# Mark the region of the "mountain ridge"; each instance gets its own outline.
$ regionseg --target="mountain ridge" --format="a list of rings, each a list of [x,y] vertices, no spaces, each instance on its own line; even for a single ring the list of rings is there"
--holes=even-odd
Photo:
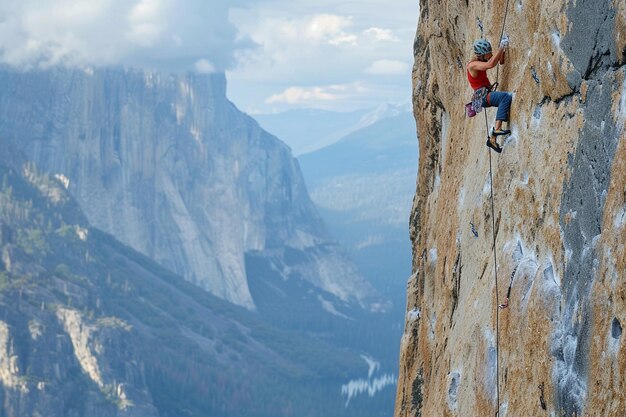
[[[310,259],[309,268],[313,273],[302,278],[327,275],[316,258],[326,259],[346,279],[337,283],[337,294],[368,309],[368,300],[377,296],[337,245],[333,246],[316,211],[307,194],[297,163],[292,157],[287,146],[262,130],[254,120],[240,113],[226,97],[226,82],[224,74],[202,75],[172,75],[132,69],[57,69],[43,71],[0,71],[0,84],[7,86],[0,94],[0,106],[3,116],[0,134],[43,170],[62,176],[92,224],[198,285],[231,302],[254,310],[255,304],[248,287],[244,253],[249,251],[262,252],[287,247],[303,251],[326,248]],[[328,285],[322,279],[316,285]]]

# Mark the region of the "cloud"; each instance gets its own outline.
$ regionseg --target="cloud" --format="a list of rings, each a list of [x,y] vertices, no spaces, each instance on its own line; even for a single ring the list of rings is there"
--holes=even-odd
[[[282,103],[293,104],[305,104],[310,105],[323,102],[342,100],[359,93],[364,93],[367,89],[358,83],[351,83],[353,84],[334,85],[319,87],[311,87],[307,88],[294,86],[288,88],[279,94],[275,94],[264,100],[268,104]]]
[[[356,35],[344,31],[352,25],[352,18],[330,14],[321,14],[315,15],[305,19],[303,23],[293,22],[298,26],[302,25],[304,34],[307,38],[318,43],[324,42],[334,45],[338,45],[343,43],[356,44]]]
[[[272,79],[280,79],[284,82],[307,79],[307,84],[324,84],[317,81],[326,74],[349,71],[349,62],[356,62],[355,57],[359,55],[361,30],[353,30],[354,22],[352,17],[327,13],[294,16],[290,14],[284,16],[279,12],[268,13],[264,10],[256,10],[256,13],[248,10],[242,10],[231,15],[241,34],[247,37],[257,45],[256,49],[241,50],[236,53],[237,65],[231,72],[234,77],[243,76],[250,80],[255,79],[260,82],[266,82]],[[344,81],[331,83],[337,85]]]
[[[374,40],[374,41],[381,42],[387,41],[390,42],[400,42],[400,39],[394,34],[392,30],[388,29],[384,29],[376,27],[371,27],[363,32],[365,36]]]
[[[335,37],[329,41],[329,44],[334,45],[347,44],[356,46],[357,44],[357,36],[352,34],[342,34],[340,35]]]
[[[208,59],[216,69],[222,71],[233,65],[236,50],[252,47],[252,43],[238,36],[237,31],[229,20],[229,12],[234,7],[243,7],[260,1],[258,0],[164,0],[1,0],[0,5],[0,62],[19,67],[45,67],[53,65],[127,65],[190,70],[199,59]]]
[[[214,66],[211,62],[206,59],[201,59],[196,62],[194,66],[195,71],[200,74],[207,74],[216,72],[216,70]]]
[[[245,111],[270,113],[303,106],[343,111],[374,106],[386,101],[404,101],[411,90],[408,65],[397,63],[410,61],[419,9],[413,0],[398,0],[391,9],[385,0],[364,0],[360,2],[343,2],[295,0],[267,0],[260,4],[249,8],[233,9],[229,16],[241,36],[246,37],[257,45],[254,49],[240,49],[235,55],[237,64],[227,71],[229,98]],[[337,91],[327,86],[348,86],[357,84],[367,89],[367,93],[355,90]]]
[[[25,68],[59,66],[123,65],[171,71],[227,72],[229,98],[245,109],[265,111],[288,107],[286,91],[292,86],[301,86],[302,94],[292,89],[290,99],[325,105],[362,107],[373,101],[402,95],[411,79],[399,75],[401,66],[385,64],[384,60],[400,62],[410,56],[419,9],[414,0],[397,0],[391,8],[386,0],[364,0],[356,2],[292,0],[0,0],[0,63]],[[371,97],[354,89],[343,92],[327,86],[354,85],[355,81],[368,87]],[[267,98],[281,95],[285,98],[268,105]],[[324,100],[324,93],[333,98]]]
[[[384,60],[378,60],[373,63],[367,68],[363,71],[367,74],[376,75],[400,75],[408,73],[409,65],[403,61],[383,59]]]
[[[127,36],[131,41],[142,47],[151,47],[158,41],[165,29],[166,20],[163,14],[165,5],[158,0],[142,0],[130,10],[128,18],[129,22],[129,30]]]
[[[358,37],[347,30],[353,24],[351,17],[328,14],[317,14],[303,17],[269,17],[265,18],[259,23],[254,22],[254,27],[247,28],[253,41],[269,50],[277,45],[292,44],[301,46],[325,45],[339,45],[343,43],[354,44]]]

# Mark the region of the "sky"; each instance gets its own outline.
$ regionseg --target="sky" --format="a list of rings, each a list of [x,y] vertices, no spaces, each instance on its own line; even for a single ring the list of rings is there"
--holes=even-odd
[[[411,86],[412,47],[419,13],[418,0],[362,0],[358,1],[294,0],[1,0],[0,5],[0,62],[19,68],[47,68],[55,65],[76,66],[96,66],[119,65],[176,72],[194,71],[200,73],[225,72],[228,80],[228,97],[242,110],[251,114],[274,113],[295,108],[316,108],[339,111],[369,108],[385,103],[404,103],[410,100]]]

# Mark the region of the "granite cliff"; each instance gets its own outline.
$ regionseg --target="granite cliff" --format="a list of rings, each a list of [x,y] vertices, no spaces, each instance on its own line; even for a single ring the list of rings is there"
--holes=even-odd
[[[410,224],[414,273],[408,283],[407,317],[401,347],[400,373],[395,412],[396,417],[437,416],[622,416],[626,414],[626,354],[622,331],[626,316],[626,2],[609,0],[541,2],[537,0],[449,1],[420,0],[420,20],[414,46],[413,99],[420,149],[419,174]],[[499,70],[500,90],[513,92],[512,135],[505,141],[503,154],[490,154],[485,146],[486,128],[483,114],[469,119],[463,109],[470,96],[464,64],[471,59],[473,41],[480,37],[483,23],[485,37],[497,46],[503,25],[511,40],[505,63]],[[498,310],[511,282],[511,301],[508,309]],[[491,82],[496,81],[496,68],[490,71]],[[496,216],[492,216],[491,189]],[[496,112],[488,111],[491,124]]]
[[[40,169],[62,179],[92,225],[219,297],[250,309],[256,308],[249,286],[250,271],[246,269],[246,255],[264,258],[284,279],[295,278],[306,281],[346,303],[370,310],[383,309],[384,304],[339,247],[328,235],[306,191],[299,168],[288,147],[261,129],[254,120],[240,112],[226,98],[226,81],[223,74],[197,75],[167,75],[150,71],[114,69],[57,69],[22,72],[6,69],[0,72],[0,137],[12,144]],[[286,253],[297,254],[297,265],[290,262]]]

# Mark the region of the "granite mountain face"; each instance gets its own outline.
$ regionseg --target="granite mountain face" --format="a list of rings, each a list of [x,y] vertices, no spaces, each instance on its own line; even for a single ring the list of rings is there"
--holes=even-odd
[[[590,1],[440,1],[420,0],[420,23],[414,45],[413,101],[420,148],[418,183],[410,223],[413,252],[413,274],[409,282],[406,322],[401,348],[400,373],[395,413],[396,417],[443,416],[622,416],[626,414],[626,350],[622,330],[626,317],[626,128],[626,2],[606,0]],[[500,81],[499,90],[514,92],[511,113],[512,134],[504,141],[502,154],[491,153],[485,146],[486,129],[484,114],[468,119],[463,105],[472,97],[464,64],[473,58],[472,43],[483,36],[497,48],[502,29],[511,37],[504,67],[487,71],[491,82]],[[511,284],[510,306],[502,310],[498,308]],[[488,123],[495,121],[495,110],[488,109]]]
[[[307,193],[297,164],[287,146],[262,130],[255,121],[237,110],[225,97],[226,83],[223,74],[197,75],[171,75],[135,70],[111,69],[54,69],[47,71],[18,72],[7,70],[0,71],[0,114],[0,136],[11,143],[40,169],[62,179],[92,225],[219,297],[252,310],[256,307],[248,282],[251,271],[246,270],[246,253],[269,260],[285,279],[294,278],[307,281],[345,303],[369,310],[383,310],[386,303],[361,276],[339,246],[330,239]],[[286,252],[299,254],[296,275],[285,258]]]
[[[343,386],[367,374],[375,359],[390,354],[385,338],[388,302],[373,289],[327,232],[306,192],[298,166],[285,145],[261,129],[226,100],[224,76],[167,76],[150,72],[115,69],[82,70],[57,69],[46,71],[20,72],[0,71],[0,147],[0,413],[9,416],[176,416],[271,417],[278,416],[381,415],[391,408],[392,398],[373,398],[358,387],[343,393]]]

